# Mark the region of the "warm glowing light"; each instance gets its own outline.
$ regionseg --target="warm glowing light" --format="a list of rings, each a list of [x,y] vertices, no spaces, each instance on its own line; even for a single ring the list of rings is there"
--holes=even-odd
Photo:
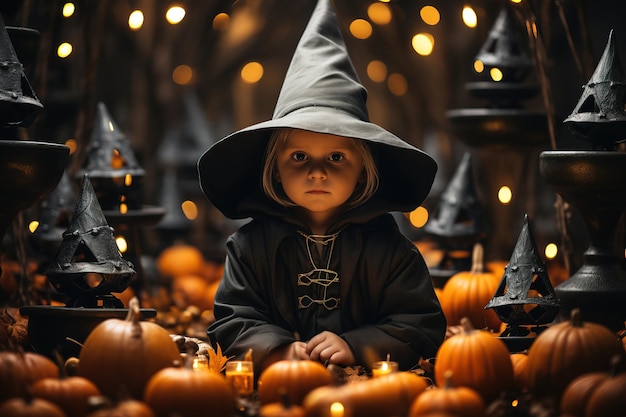
[[[127,242],[125,238],[121,236],[119,236],[115,238],[115,241],[118,248],[121,253],[125,253],[128,249],[128,247]]]
[[[490,69],[489,73],[493,81],[498,82],[502,80],[503,78],[503,74],[501,70],[495,67]]]
[[[428,220],[429,214],[427,209],[421,206],[419,206],[409,214],[409,219],[412,226],[416,228],[421,228],[426,224]]]
[[[63,42],[58,46],[57,51],[57,55],[61,58],[65,58],[69,56],[72,52],[73,48],[71,44],[67,42]]]
[[[343,417],[345,412],[345,410],[343,404],[339,402],[333,402],[330,406],[330,417]]]
[[[188,220],[194,220],[197,218],[198,214],[198,210],[197,206],[193,201],[187,200],[181,204],[181,208],[183,213]]]
[[[512,199],[512,192],[509,186],[504,185],[503,184],[498,191],[498,200],[503,204],[509,204]]]
[[[413,48],[418,54],[423,56],[427,56],[431,54],[434,48],[434,38],[431,34],[425,33],[419,33],[412,37],[412,44]]]
[[[111,168],[114,169],[119,169],[123,167],[125,163],[123,158],[122,158],[120,153],[119,150],[115,149],[114,148],[113,153],[111,160]]]
[[[558,252],[558,246],[554,243],[548,243],[544,249],[544,253],[547,259],[554,259],[556,256]]]
[[[476,73],[482,73],[484,70],[484,64],[480,59],[479,61],[478,59],[474,61],[473,67]]]
[[[125,203],[121,203],[119,207],[119,210],[120,214],[127,214],[128,212],[128,205]]]
[[[423,21],[427,24],[433,26],[438,24],[440,20],[440,14],[437,8],[433,6],[428,5],[423,7],[420,11],[420,16]]]
[[[217,31],[225,31],[229,29],[231,20],[229,15],[226,13],[218,13],[214,18],[212,24],[212,28]]]
[[[73,3],[69,2],[63,5],[62,12],[63,17],[67,18],[72,16],[74,14],[75,10],[75,6]]]
[[[518,4],[522,2],[522,0],[509,0],[512,2],[510,3]]]
[[[389,24],[392,18],[392,14],[390,9],[388,5],[383,3],[377,2],[378,3],[373,3],[368,7],[367,12],[368,16],[372,22],[381,25]]]
[[[242,69],[241,72],[241,77],[244,82],[252,84],[258,82],[262,78],[264,73],[264,69],[262,65],[258,62],[248,62]]]
[[[28,228],[31,233],[35,233],[35,232],[39,226],[39,221],[34,220],[29,223]]]
[[[349,28],[350,32],[355,38],[360,39],[366,39],[370,37],[372,33],[372,27],[370,23],[366,20],[362,19],[354,19],[350,24]]]
[[[517,399],[514,399],[513,401],[512,399],[511,406],[515,408],[516,407],[518,406],[519,402]]]
[[[375,82],[382,82],[386,79],[388,71],[386,65],[382,61],[378,60],[373,60],[368,64],[367,69],[367,74],[370,79]]]
[[[124,185],[128,187],[130,187],[132,185],[133,179],[132,175],[130,174],[126,174],[124,180]]]
[[[174,25],[179,23],[184,19],[186,12],[184,8],[178,5],[175,5],[170,7],[167,11],[165,16],[167,21],[171,24]]]
[[[77,145],[78,147],[77,141],[74,139],[70,138],[65,141],[65,145],[69,147],[69,152],[71,156],[77,149]]]
[[[397,96],[401,96],[405,94],[408,90],[408,83],[405,77],[401,74],[396,73],[390,75],[387,81],[387,85],[389,89],[393,94]]]
[[[186,85],[190,83],[193,77],[193,71],[191,67],[187,65],[178,65],[172,73],[172,78],[175,83],[179,85]]]
[[[131,30],[136,30],[140,29],[143,25],[144,21],[144,15],[142,11],[140,10],[135,10],[130,13],[128,20],[128,25]]]
[[[477,26],[477,16],[475,11],[469,6],[464,6],[462,13],[462,19],[464,23],[467,27],[473,28]]]

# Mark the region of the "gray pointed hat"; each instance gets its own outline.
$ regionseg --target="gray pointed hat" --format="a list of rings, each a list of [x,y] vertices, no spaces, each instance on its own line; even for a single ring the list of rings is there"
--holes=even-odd
[[[225,216],[232,218],[254,217],[255,213],[278,209],[276,204],[262,193],[261,178],[265,148],[273,129],[291,128],[364,140],[371,147],[379,169],[380,185],[378,191],[365,205],[368,212],[410,211],[419,205],[429,193],[437,168],[436,163],[430,156],[379,126],[370,122],[366,106],[367,92],[360,82],[348,54],[331,0],[319,0],[298,44],[281,89],[272,119],[248,127],[231,134],[211,146],[200,158],[198,164],[200,186],[207,197]]]

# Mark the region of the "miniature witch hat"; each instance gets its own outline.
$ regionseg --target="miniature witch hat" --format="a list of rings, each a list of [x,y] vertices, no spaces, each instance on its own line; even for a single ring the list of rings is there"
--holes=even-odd
[[[264,195],[260,183],[265,148],[273,129],[290,128],[363,140],[370,145],[379,169],[380,185],[373,197],[361,207],[353,209],[356,217],[361,210],[365,213],[381,213],[389,211],[411,211],[421,203],[430,190],[437,167],[435,161],[428,155],[379,126],[370,122],[366,105],[367,92],[361,84],[348,54],[335,12],[330,0],[319,0],[298,44],[283,83],[272,119],[248,127],[231,134],[210,147],[200,158],[198,166],[201,187],[206,196],[222,213],[231,218],[253,217],[256,213],[270,211],[284,214],[287,210]]]
[[[477,195],[473,179],[471,152],[466,152],[463,157],[452,179],[442,194],[439,203],[434,212],[432,218],[424,227],[425,231],[436,236],[446,237],[474,236],[478,239],[487,232],[487,226],[484,214],[484,210]]]
[[[116,244],[112,229],[107,222],[90,181],[88,175],[85,175],[72,219],[68,228],[63,234],[63,239],[56,258],[45,273],[58,291],[74,295],[81,295],[80,293],[102,294],[108,292],[121,292],[127,287],[135,272],[132,264],[123,258]],[[89,285],[81,278],[90,273],[102,275],[102,281],[96,286]]]
[[[145,176],[145,171],[139,164],[125,134],[121,131],[116,123],[112,118],[105,104],[99,101],[97,108],[97,112],[91,138],[90,149],[86,161],[84,169],[76,175],[81,177],[86,173],[92,178],[106,178],[117,177],[129,174],[133,176]]]
[[[593,148],[613,150],[616,143],[626,141],[626,113],[624,109],[626,102],[626,77],[620,62],[613,35],[613,30],[611,30],[608,41],[602,56],[575,107],[572,113],[563,122],[575,133],[592,142]]]
[[[494,296],[484,308],[493,308],[501,320],[510,325],[534,325],[547,324],[553,321],[559,311],[561,306],[547,273],[545,264],[539,257],[534,238],[530,229],[528,215],[525,215],[523,226],[501,282]]]
[[[24,126],[28,126],[32,123],[43,107],[31,86],[23,70],[23,66],[19,61],[1,16],[0,17],[0,61],[2,64],[0,67],[0,125],[17,127]]]

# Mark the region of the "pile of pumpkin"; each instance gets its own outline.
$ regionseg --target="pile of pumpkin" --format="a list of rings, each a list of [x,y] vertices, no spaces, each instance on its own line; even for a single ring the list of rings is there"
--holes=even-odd
[[[271,365],[259,375],[257,388],[259,417],[292,416],[356,416],[367,417],[404,416],[408,417],[435,416],[463,417],[468,416],[622,416],[626,406],[626,373],[623,368],[625,348],[613,332],[601,325],[582,321],[575,310],[571,320],[552,325],[538,336],[526,354],[511,354],[501,340],[488,331],[473,329],[468,319],[461,320],[463,331],[447,338],[437,352],[431,376],[412,371],[402,372],[337,385],[332,368],[313,361],[282,360]],[[86,340],[78,358],[58,366],[51,360],[35,353],[0,352],[0,417],[22,416],[89,417],[117,416],[196,417],[229,417],[237,415],[236,399],[222,372],[227,358],[211,350],[212,363],[207,370],[193,370],[190,359],[181,365],[181,352],[170,333],[156,323],[139,320],[139,302],[132,299],[127,320],[109,319],[96,326]]]

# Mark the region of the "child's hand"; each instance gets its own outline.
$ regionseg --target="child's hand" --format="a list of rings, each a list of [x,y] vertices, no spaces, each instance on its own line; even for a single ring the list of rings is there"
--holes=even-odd
[[[286,358],[286,359],[309,360],[309,355],[306,351],[306,342],[297,341],[292,343],[291,343],[289,351]]]
[[[328,363],[338,365],[353,365],[355,361],[355,358],[348,344],[340,336],[328,331],[324,331],[313,337],[306,345],[306,352],[311,360],[317,360],[323,363]]]

